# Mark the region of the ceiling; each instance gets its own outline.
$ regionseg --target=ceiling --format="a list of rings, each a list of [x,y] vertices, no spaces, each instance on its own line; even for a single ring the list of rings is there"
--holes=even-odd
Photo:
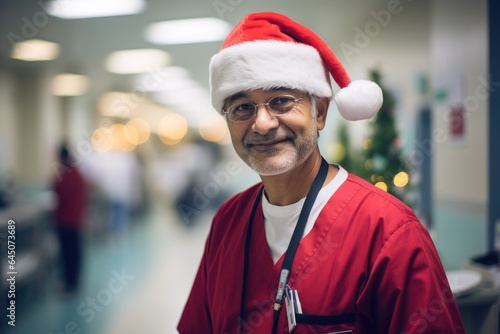
[[[96,96],[110,90],[132,91],[137,83],[132,75],[119,75],[106,72],[103,66],[104,58],[112,51],[127,49],[148,48],[154,47],[168,51],[173,57],[172,65],[184,67],[189,70],[190,76],[203,87],[208,88],[208,66],[211,56],[220,49],[221,42],[167,46],[158,47],[142,39],[144,30],[149,23],[163,20],[202,17],[219,17],[234,25],[247,13],[255,11],[274,11],[281,12],[310,27],[326,40],[334,48],[348,34],[352,34],[353,28],[369,18],[370,10],[387,7],[387,0],[366,1],[356,0],[318,0],[314,1],[294,0],[273,1],[255,0],[202,0],[192,1],[170,0],[147,0],[146,10],[136,15],[101,18],[66,20],[48,16],[41,5],[48,0],[31,1],[25,0],[0,0],[0,69],[5,68],[33,71],[41,69],[56,73],[68,71],[76,71],[90,76],[91,84],[90,96]],[[30,63],[9,58],[12,38],[38,38],[58,43],[61,47],[61,52],[58,58],[52,61]]]

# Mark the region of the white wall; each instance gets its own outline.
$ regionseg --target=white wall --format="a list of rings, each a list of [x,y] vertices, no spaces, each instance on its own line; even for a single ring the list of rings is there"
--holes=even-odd
[[[39,68],[13,72],[16,104],[16,117],[17,121],[14,129],[17,139],[17,144],[15,148],[19,155],[15,176],[21,186],[35,187],[44,186],[50,179],[52,173],[51,162],[56,158],[58,140],[60,139],[61,127],[59,112],[59,107],[54,97],[50,94],[51,84],[51,75],[44,70]]]
[[[11,74],[6,71],[1,71],[0,74],[0,182],[2,182],[2,177],[5,178],[17,168],[17,156],[18,152],[15,148],[17,145],[17,139],[15,130],[17,127],[17,121],[15,116],[14,97],[14,88]]]
[[[433,80],[436,90],[440,86],[447,86],[452,88],[461,89],[459,100],[466,104],[468,117],[466,121],[466,137],[463,143],[455,143],[448,137],[443,141],[437,141],[434,169],[435,173],[435,192],[438,197],[485,203],[487,198],[487,131],[487,97],[482,97],[486,90],[481,82],[481,78],[487,79],[487,20],[486,1],[452,1],[434,1],[433,5],[432,52],[432,68]],[[435,127],[447,131],[450,122],[446,116],[449,109],[449,105],[454,99],[452,91],[449,99],[443,103],[435,103],[434,108],[434,117]],[[480,89],[478,95],[475,89]],[[454,79],[454,83],[449,82]]]
[[[436,200],[434,215],[436,230],[436,242],[446,266],[458,269],[466,259],[485,251],[487,243],[487,222],[486,217],[488,177],[487,124],[488,93],[482,82],[488,78],[487,59],[488,16],[486,0],[473,1],[469,0],[454,1],[450,0],[441,0],[432,2],[431,50],[432,54],[432,80],[435,89],[447,88],[448,98],[443,101],[436,101],[433,105],[433,116],[434,130],[439,134],[434,137],[435,150],[433,156],[434,192]],[[450,120],[447,116],[451,103],[462,102],[466,107],[466,133],[463,141],[453,141],[448,134]]]

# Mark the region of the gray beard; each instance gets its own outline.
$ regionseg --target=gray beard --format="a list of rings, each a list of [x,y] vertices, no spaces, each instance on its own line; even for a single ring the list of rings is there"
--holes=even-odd
[[[248,149],[238,153],[240,157],[247,165],[261,176],[270,176],[279,175],[287,172],[306,161],[310,156],[317,145],[318,138],[316,122],[315,124],[312,133],[308,134],[300,139],[292,138],[288,139],[294,144],[295,150],[286,155],[284,154],[269,158],[267,162],[262,162],[256,159],[253,154],[252,155]],[[276,137],[276,131],[274,131],[261,137],[261,140],[270,140]]]

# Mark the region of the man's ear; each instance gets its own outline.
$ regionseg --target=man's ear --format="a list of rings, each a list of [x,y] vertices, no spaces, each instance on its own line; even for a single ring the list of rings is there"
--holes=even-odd
[[[318,98],[316,105],[317,110],[316,115],[317,126],[318,130],[322,130],[325,127],[326,121],[327,112],[329,108],[330,100],[326,98]]]

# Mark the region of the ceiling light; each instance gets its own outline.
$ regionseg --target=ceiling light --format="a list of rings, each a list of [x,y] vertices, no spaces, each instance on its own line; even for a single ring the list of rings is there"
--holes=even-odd
[[[153,72],[157,69],[168,65],[171,60],[170,54],[164,51],[156,49],[138,49],[134,50],[127,50],[112,52],[107,58],[105,62],[105,67],[109,72],[121,74],[131,74]]]
[[[47,12],[51,15],[65,19],[77,19],[95,17],[100,17],[126,15],[136,14],[141,12],[145,8],[145,4],[144,0],[70,0],[53,0],[48,3],[46,7]]]
[[[138,75],[135,79],[137,90],[147,92],[153,92],[183,89],[189,87],[196,85],[196,84],[193,80],[189,79],[189,74],[188,70],[182,67],[174,66],[169,66],[161,69]]]
[[[55,43],[42,40],[38,39],[32,39],[21,42],[15,44],[11,54],[11,58],[26,61],[44,61],[56,59],[59,54],[59,45]]]
[[[145,39],[150,42],[161,45],[182,44],[208,42],[223,40],[232,28],[230,24],[218,18],[198,18],[196,19],[190,19],[166,21],[154,23],[149,26],[145,33]]]
[[[53,78],[52,85],[52,93],[57,96],[75,96],[82,95],[86,92],[88,85],[88,79],[86,76],[77,74],[66,73],[57,75]]]

